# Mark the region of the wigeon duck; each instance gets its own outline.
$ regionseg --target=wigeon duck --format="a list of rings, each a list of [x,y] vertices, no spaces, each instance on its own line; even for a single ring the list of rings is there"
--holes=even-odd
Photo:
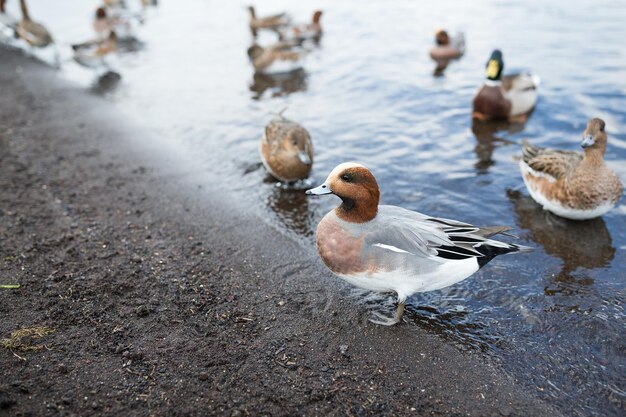
[[[319,10],[314,12],[311,23],[305,24],[294,25],[279,31],[280,38],[284,40],[293,40],[301,42],[307,40],[319,40],[322,34],[322,28],[320,23],[320,19],[322,15],[322,11]]]
[[[266,126],[265,131],[259,142],[259,150],[263,164],[272,176],[284,182],[292,182],[307,178],[311,170],[313,161],[313,147],[310,135],[306,129],[299,124],[285,118],[280,114]]]
[[[540,82],[537,76],[530,74],[501,75],[504,65],[501,50],[494,50],[486,66],[486,74],[487,78],[474,97],[473,102],[473,117],[485,120],[494,119],[514,121],[525,121],[537,102],[537,88]]]
[[[584,150],[583,155],[577,152],[545,149],[533,146],[525,142],[523,149],[523,157],[520,161],[520,168],[524,182],[532,198],[546,209],[559,216],[575,220],[584,220],[601,216],[613,208],[621,197],[623,186],[616,174],[607,167],[603,159],[606,148],[607,138],[604,121],[598,118],[593,118],[589,122],[583,134],[581,145]]]
[[[498,255],[530,249],[519,245],[509,244],[490,239],[493,235],[507,231],[509,227],[496,227],[480,228],[458,221],[433,217],[394,206],[378,205],[380,192],[375,178],[367,168],[355,163],[342,163],[334,169],[323,184],[306,192],[312,195],[334,194],[342,200],[342,204],[327,214],[319,223],[316,233],[317,248],[322,259],[329,269],[343,279],[356,286],[373,291],[397,293],[398,306],[394,318],[379,317],[372,321],[378,324],[392,325],[400,321],[404,311],[405,299],[415,293],[442,289],[466,279]]]
[[[25,0],[20,0],[20,4],[22,15],[22,19],[17,25],[16,30],[16,34],[30,45],[34,47],[44,47],[53,43],[53,38],[47,29],[41,24],[31,20]]]
[[[465,39],[462,33],[457,34],[456,38],[451,38],[445,30],[441,29],[435,33],[435,46],[431,48],[430,53],[431,58],[436,61],[444,60],[447,61],[461,57],[465,51]]]
[[[257,44],[253,44],[247,51],[248,56],[256,72],[271,74],[285,73],[297,70],[302,68],[301,61],[306,55],[306,51],[300,50],[295,50],[291,49],[293,45],[284,42],[280,42],[264,48]]]
[[[250,16],[249,24],[250,28],[255,35],[258,29],[267,29],[276,30],[289,24],[291,19],[286,13],[282,13],[261,18],[257,17],[255,10],[253,6],[249,6],[248,8]]]

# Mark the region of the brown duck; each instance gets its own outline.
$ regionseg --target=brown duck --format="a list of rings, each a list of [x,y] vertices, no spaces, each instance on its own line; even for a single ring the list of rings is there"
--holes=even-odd
[[[583,155],[577,152],[546,149],[532,146],[525,141],[520,167],[525,184],[532,198],[546,209],[561,217],[577,220],[583,220],[602,216],[616,205],[623,192],[623,185],[615,173],[607,167],[603,159],[606,148],[607,140],[604,121],[598,118],[590,120],[583,134],[581,145],[584,150]]]
[[[266,126],[265,131],[259,142],[259,150],[263,164],[274,177],[284,182],[291,182],[307,178],[311,170],[313,161],[313,147],[310,135],[306,129],[297,123],[278,115]]]

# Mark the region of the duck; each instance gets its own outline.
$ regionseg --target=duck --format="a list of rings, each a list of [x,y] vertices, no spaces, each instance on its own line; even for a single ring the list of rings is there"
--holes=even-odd
[[[279,31],[279,36],[281,40],[292,40],[302,42],[308,40],[319,40],[322,34],[322,28],[320,23],[320,19],[322,15],[322,11],[318,10],[313,13],[313,14],[311,23],[305,24],[294,25]]]
[[[105,7],[97,7],[92,25],[92,26],[96,34],[99,39],[105,39],[113,28],[114,23],[108,16],[107,11]]]
[[[44,47],[53,44],[53,39],[49,31],[41,24],[31,20],[25,0],[20,0],[20,5],[22,14],[22,18],[17,25],[16,30],[17,36],[25,40],[30,45],[33,47]]]
[[[352,285],[368,290],[380,292],[395,292],[397,296],[397,308],[393,317],[387,317],[377,314],[370,321],[383,325],[394,325],[401,321],[407,297],[419,292],[439,290],[464,280],[483,267],[496,256],[509,253],[528,251],[532,248],[491,239],[493,235],[511,230],[507,226],[478,227],[460,221],[434,217],[400,207],[388,205],[379,205],[380,191],[377,181],[369,169],[359,163],[349,162],[336,166],[320,186],[306,191],[306,195],[322,195],[333,194],[341,198],[341,204],[323,217],[316,228],[316,246],[322,260],[332,272]]]
[[[286,73],[302,69],[301,61],[306,55],[306,50],[293,50],[293,44],[286,42],[279,42],[267,47],[263,47],[255,43],[247,51],[248,56],[256,72],[270,74]]]
[[[115,31],[110,31],[109,35],[105,40],[88,42],[76,45],[72,45],[74,52],[74,60],[82,66],[93,68],[103,67],[107,67],[104,57],[117,51],[118,43],[118,39]]]
[[[484,120],[507,120],[513,122],[525,122],[537,103],[537,89],[541,80],[535,75],[528,73],[524,73],[508,75],[501,75],[504,65],[502,52],[497,49],[492,52],[486,66],[486,79],[473,98],[473,117]]]
[[[607,143],[607,134],[605,130],[605,122],[599,118],[593,118],[588,122],[580,144],[583,149],[583,153],[568,151],[547,149],[534,146],[525,141],[523,145],[523,155],[519,163],[522,178],[531,197],[545,209],[561,217],[573,220],[586,220],[602,216],[612,209],[618,202],[623,192],[623,185],[618,177],[605,163],[603,158]]]
[[[250,16],[249,24],[250,28],[255,35],[258,29],[266,29],[277,30],[282,27],[286,26],[290,23],[291,19],[286,13],[282,13],[261,18],[256,17],[255,7],[249,5],[248,9]]]
[[[436,61],[447,61],[459,58],[465,53],[465,38],[463,33],[459,33],[455,38],[450,38],[446,30],[440,29],[435,34],[435,41],[436,45],[431,48],[430,53],[431,58]]]
[[[265,131],[259,142],[259,152],[264,166],[271,175],[280,181],[289,183],[304,179],[309,176],[313,162],[313,145],[309,132],[301,125],[285,118],[280,113],[265,126]]]

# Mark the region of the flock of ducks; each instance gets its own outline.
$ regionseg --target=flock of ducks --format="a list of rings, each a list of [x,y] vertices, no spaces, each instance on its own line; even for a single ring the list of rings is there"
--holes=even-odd
[[[396,293],[398,302],[395,314],[391,317],[378,316],[370,321],[390,326],[401,321],[406,299],[414,293],[441,289],[466,279],[496,256],[509,253],[527,251],[531,248],[492,239],[496,234],[505,234],[510,228],[505,226],[477,227],[464,222],[434,217],[394,206],[379,205],[380,190],[374,175],[365,166],[355,163],[342,163],[332,170],[323,184],[305,192],[309,195],[335,194],[342,202],[321,220],[316,230],[316,243],[321,258],[331,271],[353,285],[373,291]],[[524,183],[531,197],[546,210],[567,219],[586,220],[602,216],[616,205],[623,192],[622,182],[605,164],[603,157],[606,150],[607,138],[604,121],[593,117],[586,126],[581,144],[584,153],[539,148],[524,141],[519,166]],[[300,62],[307,55],[307,44],[317,45],[322,35],[321,11],[314,11],[310,23],[294,24],[286,13],[258,18],[254,8],[249,6],[249,27],[255,40],[260,30],[276,33],[276,42],[262,47],[256,41],[246,51],[256,74],[277,74],[301,69]],[[486,78],[473,98],[472,117],[477,120],[497,120],[525,123],[537,104],[538,77],[527,73],[504,75],[503,52],[494,49],[486,64]],[[284,117],[281,112],[267,125],[259,143],[259,152],[266,170],[279,181],[292,183],[308,178],[314,161],[312,138],[303,126]],[[120,38],[129,36],[132,16],[125,12],[122,0],[104,0],[103,6],[97,7],[92,24],[96,38],[73,46],[75,61],[86,66],[97,66],[108,55],[117,50]],[[53,37],[43,25],[32,20],[25,0],[20,0],[21,19],[12,18],[5,10],[6,0],[0,0],[0,23],[14,31],[14,35],[36,49],[54,44]],[[452,38],[445,30],[437,30],[430,55],[437,65],[434,75],[440,75],[450,61],[461,58],[465,50],[465,37],[461,32]],[[141,0],[143,6],[155,5],[155,1]]]
[[[94,31],[94,38],[83,42],[71,45],[72,51],[72,59],[82,66],[97,69],[109,69],[106,57],[118,51],[120,44],[125,45],[136,44],[138,40],[133,36],[132,27],[136,22],[143,23],[143,16],[128,10],[123,0],[103,0],[102,4],[96,9],[92,23],[92,27]],[[5,8],[7,0],[0,0],[0,25],[13,31],[15,37],[23,40],[32,48],[56,47],[53,37],[45,26],[32,20],[25,0],[19,0],[22,18],[18,20],[9,14]],[[156,0],[139,0],[143,9],[157,4]],[[58,48],[55,53],[57,64],[59,64]]]
[[[255,42],[249,47],[247,52],[251,63],[256,73],[275,74],[287,73],[301,69],[301,62],[309,52],[306,48],[308,43],[318,44],[323,32],[320,20],[322,15],[322,11],[315,11],[310,23],[293,24],[290,16],[285,13],[257,18],[255,8],[251,5],[248,9],[250,15],[249,26],[255,40],[260,30],[271,31],[277,35],[277,40],[271,44],[262,46]]]
[[[380,292],[396,292],[397,308],[392,318],[377,314],[369,321],[384,325],[392,325],[401,321],[406,300],[412,294],[445,288],[466,279],[498,255],[532,250],[525,246],[501,242],[491,238],[498,234],[505,234],[510,228],[505,226],[477,227],[464,222],[434,217],[394,206],[379,205],[380,190],[374,175],[363,165],[351,162],[338,165],[320,186],[306,191],[307,195],[337,195],[342,203],[323,217],[316,229],[316,244],[321,259],[334,274],[357,287]],[[616,205],[623,192],[623,186],[616,174],[607,167],[603,159],[607,141],[604,121],[593,117],[586,126],[581,144],[584,153],[539,148],[524,141],[519,167],[523,180],[532,198],[546,210],[567,219],[586,220],[602,216]],[[487,62],[484,81],[473,98],[472,118],[482,121],[499,121],[525,123],[537,104],[538,77],[528,73],[504,75],[503,53],[494,49]],[[311,136],[303,126],[284,117],[281,112],[268,124],[260,140],[259,149],[263,164],[272,176],[281,181],[290,183],[308,178],[313,162],[313,148]],[[255,35],[260,28],[279,32],[278,44],[264,48],[253,45],[248,52],[255,71],[267,70],[269,62],[280,60],[296,61],[299,57],[291,49],[301,44],[301,39],[288,38],[284,34],[297,34],[301,30],[290,28],[286,13],[259,19],[251,6],[250,27]],[[430,56],[438,64],[434,75],[440,75],[450,61],[461,58],[465,50],[465,39],[462,33],[453,38],[444,30],[437,30]],[[307,29],[314,28],[318,38],[322,34],[318,12]]]

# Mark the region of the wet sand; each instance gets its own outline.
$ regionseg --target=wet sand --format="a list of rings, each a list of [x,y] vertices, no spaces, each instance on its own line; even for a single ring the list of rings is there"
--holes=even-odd
[[[150,134],[134,126],[109,103],[59,79],[52,70],[17,53],[0,48],[0,284],[21,284],[20,289],[0,289],[0,339],[17,329],[42,325],[54,329],[52,334],[25,342],[41,346],[41,350],[0,349],[0,415],[472,415],[560,415],[478,352],[463,352],[438,336],[408,324],[387,328],[368,323],[369,312],[351,296],[349,288],[324,269],[311,245],[305,246],[274,230],[241,207],[213,171],[187,165],[183,155],[153,144]],[[176,168],[186,166],[184,175]]]

